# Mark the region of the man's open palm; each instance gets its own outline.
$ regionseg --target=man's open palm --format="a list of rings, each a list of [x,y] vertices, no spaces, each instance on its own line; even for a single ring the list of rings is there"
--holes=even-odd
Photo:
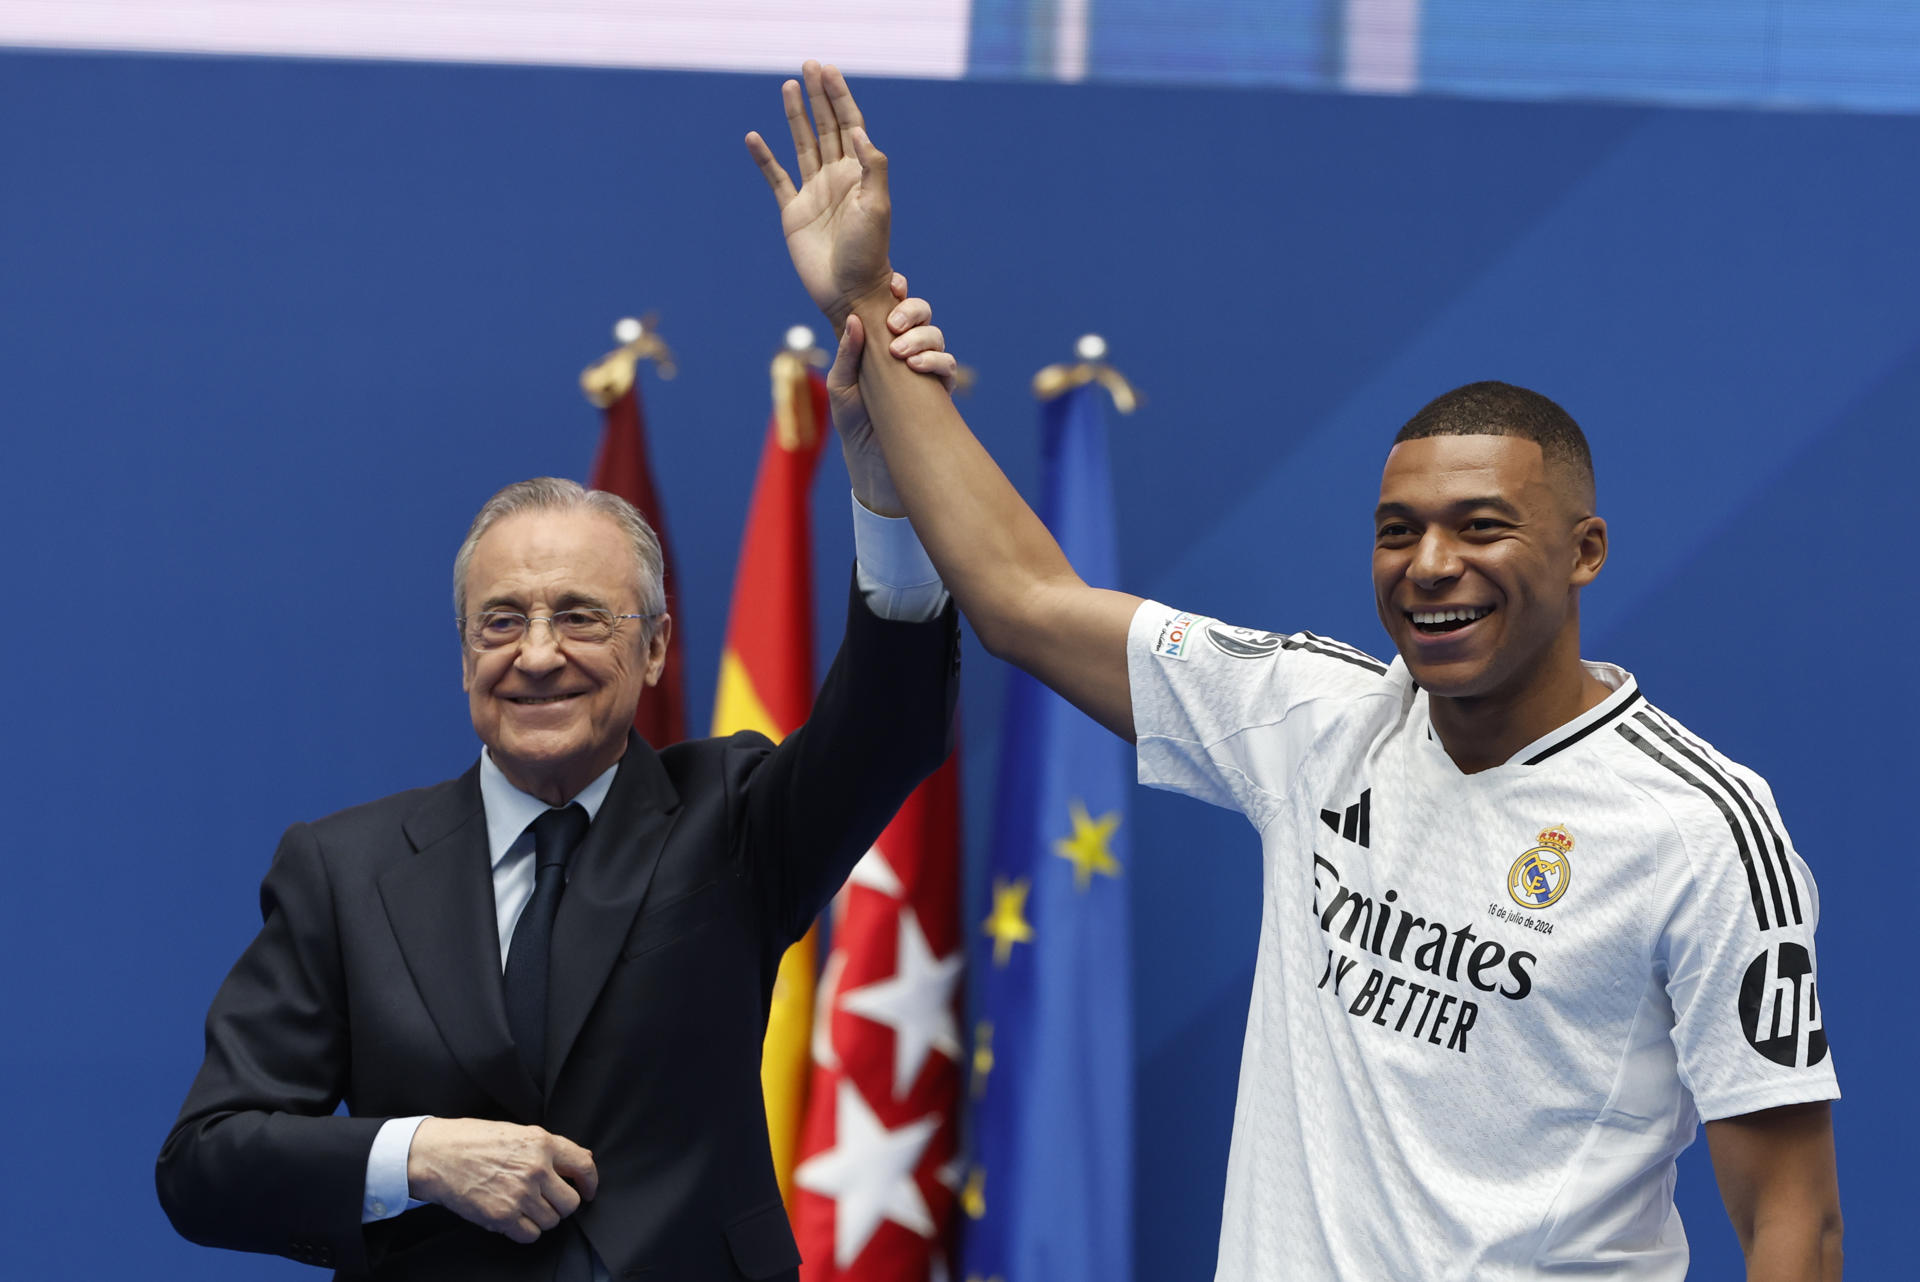
[[[805,103],[800,83],[788,81],[782,85],[783,104],[795,146],[801,185],[797,188],[757,131],[747,134],[746,143],[781,208],[783,230],[796,271],[812,299],[839,329],[856,299],[888,288],[892,276],[888,256],[890,211],[885,158],[866,135],[862,117],[843,76],[836,68],[810,61],[804,64]],[[806,108],[811,106],[814,120],[809,124]]]

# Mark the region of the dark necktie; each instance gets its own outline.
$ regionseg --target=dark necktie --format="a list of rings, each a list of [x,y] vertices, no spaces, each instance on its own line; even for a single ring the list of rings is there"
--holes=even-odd
[[[567,861],[589,826],[590,818],[578,803],[544,812],[532,825],[535,843],[536,873],[535,888],[514,929],[503,979],[508,1026],[522,1061],[534,1082],[544,1090],[546,1062],[545,1046],[549,961],[555,916],[565,884]]]

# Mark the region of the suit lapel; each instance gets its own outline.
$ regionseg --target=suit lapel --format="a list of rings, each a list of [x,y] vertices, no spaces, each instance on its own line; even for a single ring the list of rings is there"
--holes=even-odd
[[[489,844],[476,767],[435,791],[402,825],[416,854],[379,878],[379,890],[403,958],[429,1012],[453,1056],[515,1119],[531,1125],[543,1115],[539,1089],[519,1061],[506,1023]]]
[[[555,921],[550,968],[545,1092],[549,1093],[609,974],[647,892],[669,833],[680,813],[680,800],[654,750],[634,733],[606,799],[574,858]]]

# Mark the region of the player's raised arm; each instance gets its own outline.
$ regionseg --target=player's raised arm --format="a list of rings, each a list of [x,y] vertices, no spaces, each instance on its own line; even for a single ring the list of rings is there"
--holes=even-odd
[[[902,333],[917,319],[897,309],[888,254],[890,219],[886,157],[872,144],[846,81],[836,69],[809,62],[802,68],[806,86],[788,80],[781,89],[801,181],[797,187],[757,132],[746,143],[778,201],[790,254],[804,287],[842,334],[840,362],[859,361],[859,386],[900,498],[940,575],[990,652],[1022,667],[1119,735],[1132,740],[1133,722],[1127,670],[1126,635],[1139,598],[1090,587],[1076,575],[1054,539],[971,433],[939,380],[916,372],[904,359],[860,359],[869,339]]]

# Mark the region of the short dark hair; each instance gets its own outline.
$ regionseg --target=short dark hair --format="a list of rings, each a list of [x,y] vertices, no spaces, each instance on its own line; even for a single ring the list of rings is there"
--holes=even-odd
[[[1446,435],[1496,435],[1520,437],[1538,443],[1549,467],[1568,471],[1589,507],[1593,503],[1594,473],[1589,444],[1580,426],[1558,403],[1536,392],[1499,381],[1481,381],[1459,387],[1430,401],[1400,429],[1393,443]]]

